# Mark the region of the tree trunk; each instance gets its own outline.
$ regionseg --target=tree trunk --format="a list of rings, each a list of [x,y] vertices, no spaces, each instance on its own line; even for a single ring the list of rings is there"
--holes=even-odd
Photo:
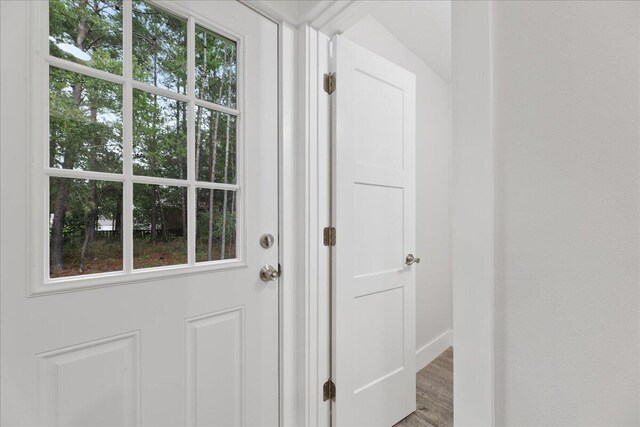
[[[216,114],[215,129],[213,134],[210,133],[209,143],[210,147],[209,160],[209,181],[213,181],[215,168],[215,162],[217,154],[217,144],[218,122],[219,114]],[[208,228],[208,259],[209,261],[213,260],[213,242],[214,208],[214,189],[209,189],[209,205]],[[213,120],[213,116],[210,116],[210,128]]]
[[[152,189],[151,194],[151,235],[151,243],[156,244],[157,242],[157,186],[152,184],[151,189]]]
[[[183,240],[187,240],[187,189],[183,187],[181,189],[181,210],[182,232],[182,236]],[[180,145],[179,138],[180,140],[180,103],[176,103],[176,146]],[[180,176],[183,180],[187,178],[185,169],[181,160],[179,163]],[[178,89],[179,92],[179,86]]]
[[[85,232],[88,236],[88,245],[95,240],[95,231],[98,220],[97,216],[98,214],[97,205],[98,201],[97,186],[96,180],[90,180],[91,192],[91,206],[88,212],[91,213],[90,222],[92,226],[86,229]],[[89,158],[88,160],[89,170],[96,170],[97,165],[96,162],[96,152],[101,143],[100,137],[97,133],[93,135],[92,145],[89,148]],[[97,110],[94,106],[90,106],[90,117],[93,124],[97,124]]]
[[[98,222],[98,208],[97,210],[98,199],[97,184],[95,180],[91,180],[91,199],[90,222],[91,227],[87,230],[87,234],[89,238],[89,243],[94,242],[96,237],[96,226]]]
[[[216,113],[213,136],[210,142],[209,169],[209,181],[213,183],[215,176],[215,168],[217,156],[217,144],[220,113]],[[214,191],[212,188],[209,193],[209,206],[208,229],[208,259],[209,261],[213,260],[213,249],[214,203]],[[224,79],[221,83],[221,88],[224,83]],[[221,94],[219,98],[220,100]]]
[[[236,191],[232,192],[231,214],[233,218],[236,218]],[[236,233],[233,233],[230,240],[230,245],[229,252],[230,250],[230,253],[233,248],[234,258],[236,257],[235,248],[236,250]]]
[[[168,238],[166,224],[165,218],[162,201],[159,201],[160,219],[161,226],[161,230],[162,234],[161,234],[163,242],[167,242]]]
[[[222,217],[222,226],[221,247],[221,251],[220,253],[221,259],[225,259],[226,234],[227,206],[227,190],[224,190],[223,202]],[[231,120],[231,116],[227,116],[226,136],[225,143],[225,155],[224,178],[224,183],[227,183],[228,177],[229,145]],[[228,98],[230,98],[231,86],[229,83],[228,88]]]
[[[97,211],[97,189],[95,181],[92,181],[91,202],[90,208],[85,215],[85,235],[80,258],[80,272],[84,273],[86,268],[86,259],[89,253],[90,244],[95,238],[95,234]]]
[[[64,255],[63,250],[64,242],[64,238],[63,234],[69,194],[68,181],[63,178],[51,178],[51,183],[57,183],[57,192],[53,210],[54,216],[51,227],[50,246],[50,269],[53,271],[61,271],[64,267]],[[83,18],[78,24],[76,39],[76,47],[83,51],[85,50],[85,42],[88,32],[86,22]],[[80,83],[72,86],[72,96],[77,106],[80,107],[82,100],[82,93],[84,88]],[[63,169],[72,169],[76,160],[70,151],[66,149],[64,155]],[[80,0],[79,9],[87,8],[88,0]]]
[[[63,232],[69,194],[68,185],[64,178],[54,178],[50,178],[52,184],[56,182],[57,190],[53,211],[54,215],[51,228],[50,247],[50,270],[57,271],[64,269],[63,248],[64,241]]]
[[[150,142],[151,142],[149,149],[151,175],[156,176],[156,167],[157,147],[156,136],[158,129],[158,116],[157,111],[158,107],[157,96],[158,95],[154,94],[153,125],[154,132]],[[154,246],[157,242],[157,212],[158,192],[157,185],[152,185],[151,228],[151,241]],[[154,77],[153,75],[154,86],[157,86],[157,80],[158,76],[157,67],[157,48],[154,47]]]
[[[182,187],[183,219],[183,238],[186,242],[188,239],[188,192],[186,187]],[[182,103],[182,108],[183,118],[187,118],[186,109],[186,103]],[[187,176],[187,172],[185,169],[184,175],[185,180]]]
[[[196,128],[196,136],[195,159],[195,174],[197,180],[199,173],[199,171],[200,144],[202,131],[201,124],[201,119],[203,107],[197,107]],[[207,52],[207,35],[205,31],[204,36],[203,67],[203,72],[201,78],[202,79],[201,84],[200,96],[203,97],[204,92],[207,80],[207,67],[208,63]]]
[[[122,195],[123,197],[122,191],[118,192],[118,197],[116,205],[116,211],[114,212],[115,224],[114,228],[115,234],[120,240],[122,242],[123,237],[122,234]]]
[[[215,178],[215,168],[217,157],[217,145],[219,125],[220,113],[216,111],[215,118],[213,141],[210,145],[209,166],[209,182],[213,182]],[[214,222],[214,191],[212,188],[209,192],[209,206],[208,229],[208,259],[209,261],[213,260],[213,244]],[[222,99],[223,88],[226,80],[225,78],[225,74],[223,73],[222,79],[220,84],[218,96],[218,103],[221,103]],[[228,57],[225,53],[225,64]]]
[[[183,187],[181,190],[182,194],[181,200],[182,206],[182,237],[184,241],[188,241],[188,215],[187,211],[188,199],[188,195],[187,188]]]

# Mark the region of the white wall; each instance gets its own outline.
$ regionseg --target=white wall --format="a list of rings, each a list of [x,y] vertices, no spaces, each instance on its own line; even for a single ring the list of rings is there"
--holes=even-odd
[[[495,2],[493,11],[494,133],[496,168],[496,251],[495,326],[497,424],[512,426],[605,426],[640,425],[639,247],[640,39],[640,2]]]
[[[365,17],[343,33],[345,37],[416,74],[417,88],[416,130],[417,198],[417,242],[416,255],[422,258],[417,271],[416,307],[417,327],[417,369],[423,367],[452,343],[452,312],[451,291],[450,222],[451,110],[450,85],[435,73],[372,17]]]

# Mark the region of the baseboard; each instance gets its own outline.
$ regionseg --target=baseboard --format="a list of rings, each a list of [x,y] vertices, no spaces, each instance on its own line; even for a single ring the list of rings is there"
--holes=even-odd
[[[416,352],[416,372],[419,371],[435,359],[453,343],[453,330],[448,330],[430,342],[420,348]]]

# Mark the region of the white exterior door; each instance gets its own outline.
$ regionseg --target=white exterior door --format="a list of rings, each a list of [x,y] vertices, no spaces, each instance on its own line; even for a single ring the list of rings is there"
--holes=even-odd
[[[415,252],[415,78],[413,74],[339,36],[334,39],[334,66],[337,82],[333,97],[333,223],[336,229],[336,242],[332,252],[333,266],[333,379],[336,386],[334,426],[390,426],[415,410],[415,265],[407,264],[407,256]]]
[[[171,2],[55,0],[48,2],[1,2],[1,186],[1,424],[8,426],[274,426],[278,424],[278,369],[277,56],[277,25],[236,1],[191,1]],[[272,281],[262,281],[258,273],[264,265],[274,266]],[[260,244],[262,233],[272,233],[276,240],[267,249]]]

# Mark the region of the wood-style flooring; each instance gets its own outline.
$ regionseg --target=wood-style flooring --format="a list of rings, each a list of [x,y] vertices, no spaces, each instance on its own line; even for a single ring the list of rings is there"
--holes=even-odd
[[[451,346],[417,374],[416,411],[395,425],[397,426],[416,426],[448,427],[453,426],[453,348]]]

